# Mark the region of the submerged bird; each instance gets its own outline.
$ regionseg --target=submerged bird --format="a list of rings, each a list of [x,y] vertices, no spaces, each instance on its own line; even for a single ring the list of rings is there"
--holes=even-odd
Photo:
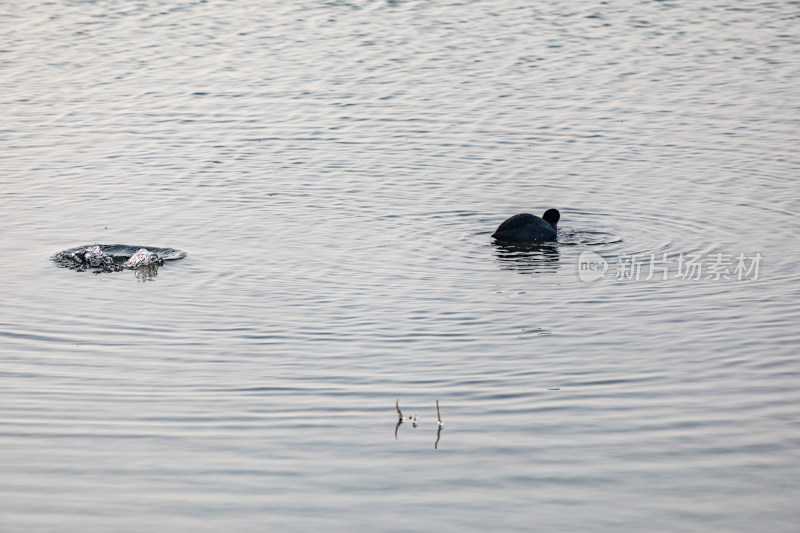
[[[548,209],[541,218],[537,216],[526,213],[518,214],[507,219],[496,230],[492,237],[499,241],[508,242],[529,242],[552,241],[557,240],[557,224],[560,218],[560,212],[556,209]]]
[[[440,428],[444,426],[444,424],[441,418],[439,408],[439,403],[437,398],[436,402],[437,412],[437,416],[438,424]]]

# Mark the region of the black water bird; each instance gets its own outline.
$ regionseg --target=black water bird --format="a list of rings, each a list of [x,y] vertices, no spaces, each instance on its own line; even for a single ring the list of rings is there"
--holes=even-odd
[[[507,219],[500,225],[492,236],[495,240],[503,242],[531,242],[552,241],[557,240],[557,224],[560,218],[560,212],[556,209],[548,209],[541,218],[532,214],[524,213],[515,215]]]

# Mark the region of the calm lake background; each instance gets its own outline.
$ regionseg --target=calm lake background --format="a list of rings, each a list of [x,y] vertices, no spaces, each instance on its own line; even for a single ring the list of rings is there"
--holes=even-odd
[[[799,148],[800,3],[739,1],[385,2],[142,1],[7,2],[0,5],[0,458],[0,530],[5,531],[324,531],[797,532],[800,522],[800,225]],[[172,247],[188,253],[149,279],[130,271],[98,275],[59,268],[49,258],[60,250],[93,243]],[[559,244],[528,248],[499,247],[489,236],[505,217],[560,209]],[[588,283],[579,277],[579,258],[590,251],[608,261],[606,276]],[[677,270],[692,255],[701,269],[696,277]],[[420,417],[397,427],[397,399],[404,414]],[[662,261],[668,277],[650,271],[650,259]],[[639,280],[625,269],[626,261],[641,265]],[[435,401],[446,426],[438,432]]]

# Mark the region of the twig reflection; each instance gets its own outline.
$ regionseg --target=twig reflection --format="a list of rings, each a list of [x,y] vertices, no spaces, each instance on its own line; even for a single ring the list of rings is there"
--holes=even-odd
[[[413,429],[417,427],[418,418],[417,415],[409,416],[408,417],[404,416],[399,406],[399,399],[397,399],[395,406],[398,418],[395,427],[394,434],[395,440],[398,440],[398,434],[399,428],[405,421],[411,421]],[[444,427],[444,423],[441,417],[438,399],[436,400],[437,420],[437,424],[438,428],[434,448],[438,450],[438,444],[440,440],[442,431]]]
[[[397,441],[397,436],[398,430],[401,424],[402,424],[406,421],[406,417],[403,416],[402,412],[399,407],[399,399],[397,399],[396,404],[396,409],[398,416],[398,420],[395,429],[395,438]],[[418,418],[416,414],[407,418],[407,420],[411,422],[413,428],[417,428],[417,422]]]
[[[438,399],[436,401],[437,414],[438,428],[437,433],[437,437],[435,443],[435,449],[438,449],[438,443],[440,439],[440,435],[442,430],[444,426],[444,424],[441,418]]]

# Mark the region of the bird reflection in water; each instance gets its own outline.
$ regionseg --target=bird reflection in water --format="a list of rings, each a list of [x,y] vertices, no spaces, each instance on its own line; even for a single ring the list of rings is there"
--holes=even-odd
[[[495,254],[503,270],[515,270],[524,274],[555,272],[559,268],[560,252],[557,244],[551,242],[529,243],[505,243],[496,242]]]

